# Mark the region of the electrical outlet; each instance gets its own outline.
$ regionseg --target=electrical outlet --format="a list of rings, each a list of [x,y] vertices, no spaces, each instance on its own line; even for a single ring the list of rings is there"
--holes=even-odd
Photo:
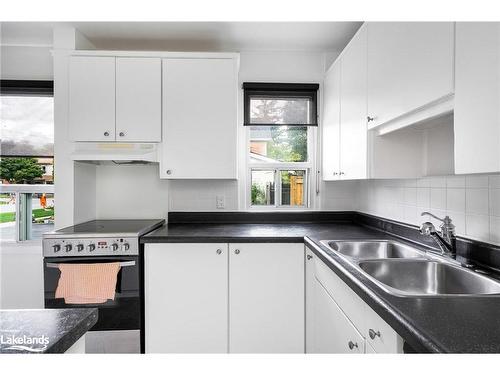
[[[224,209],[225,207],[225,196],[223,195],[217,195],[216,198],[216,208],[219,209]]]

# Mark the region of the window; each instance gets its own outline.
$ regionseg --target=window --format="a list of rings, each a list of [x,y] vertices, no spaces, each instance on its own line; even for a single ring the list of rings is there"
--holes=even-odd
[[[0,127],[1,131],[0,158],[0,176],[1,180],[0,189],[0,240],[21,241],[41,238],[42,233],[53,230],[54,215],[53,160],[54,135],[53,104],[53,81],[34,81],[0,80]]]
[[[309,184],[313,162],[313,154],[312,149],[313,141],[312,130],[317,124],[317,84],[298,84],[244,83],[244,124],[247,128],[249,142],[248,147],[248,176],[249,182],[248,193],[250,206],[254,208],[309,208]]]

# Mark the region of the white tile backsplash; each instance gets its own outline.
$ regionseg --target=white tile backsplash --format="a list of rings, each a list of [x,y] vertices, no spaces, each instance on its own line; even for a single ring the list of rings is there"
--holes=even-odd
[[[466,214],[466,226],[467,236],[475,239],[482,240],[489,240],[489,234],[490,230],[489,225],[489,215],[480,215]]]
[[[359,181],[359,198],[357,199],[359,211],[416,225],[428,220],[439,226],[439,222],[433,219],[420,217],[420,212],[429,211],[440,217],[448,215],[452,218],[459,235],[482,241],[500,244],[500,175],[476,175],[431,177],[409,180],[373,180]]]
[[[446,209],[449,211],[461,212],[465,212],[466,202],[466,194],[465,189],[455,188],[448,188],[446,193],[447,197]]]
[[[435,209],[444,210],[446,209],[446,188],[431,188],[430,191],[430,205],[431,209]]]
[[[490,215],[495,216],[500,216],[500,189],[491,189],[489,190],[490,210]]]
[[[466,191],[466,212],[469,214],[477,214],[488,215],[489,206],[488,199],[488,189],[484,189],[468,188]]]

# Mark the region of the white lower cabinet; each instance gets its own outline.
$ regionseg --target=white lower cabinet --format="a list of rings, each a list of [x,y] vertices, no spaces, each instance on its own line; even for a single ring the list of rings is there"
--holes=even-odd
[[[145,353],[225,353],[228,349],[228,245],[224,243],[197,244],[173,243],[146,244],[144,257],[145,291]]]
[[[315,284],[313,283],[314,277],[314,259],[316,255],[312,252],[309,248],[305,247],[305,313],[306,315],[305,332],[306,337],[305,342],[305,353],[314,353],[314,332],[312,328],[314,327],[314,308],[315,304],[314,297],[314,290]]]
[[[206,353],[223,352],[276,353],[304,353],[304,244],[251,243],[232,244],[222,243],[163,243],[145,245],[145,353]]]
[[[248,243],[244,244],[229,244],[229,351],[233,353],[304,353],[304,245],[293,243]]]
[[[403,341],[401,337],[322,261],[317,256],[313,255],[312,259],[305,261],[314,263],[313,277],[306,278],[306,311],[313,311],[313,317],[306,319],[306,331],[307,335],[306,342],[313,341],[312,348],[307,352],[316,353],[325,353],[364,352],[361,347],[380,353],[403,353]],[[349,345],[350,340],[353,344]]]
[[[315,303],[314,308],[314,343],[313,345],[315,353],[364,353],[365,340],[352,323],[345,315],[323,286],[322,286],[316,278],[313,282],[314,299]]]

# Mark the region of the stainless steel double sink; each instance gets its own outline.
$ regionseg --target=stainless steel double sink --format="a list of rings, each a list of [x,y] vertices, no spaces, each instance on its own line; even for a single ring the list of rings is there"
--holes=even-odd
[[[458,262],[440,256],[397,241],[389,240],[370,240],[366,241],[320,241],[327,247],[359,269],[370,279],[387,292],[394,295],[405,296],[471,296],[500,294],[500,282],[460,266]]]

